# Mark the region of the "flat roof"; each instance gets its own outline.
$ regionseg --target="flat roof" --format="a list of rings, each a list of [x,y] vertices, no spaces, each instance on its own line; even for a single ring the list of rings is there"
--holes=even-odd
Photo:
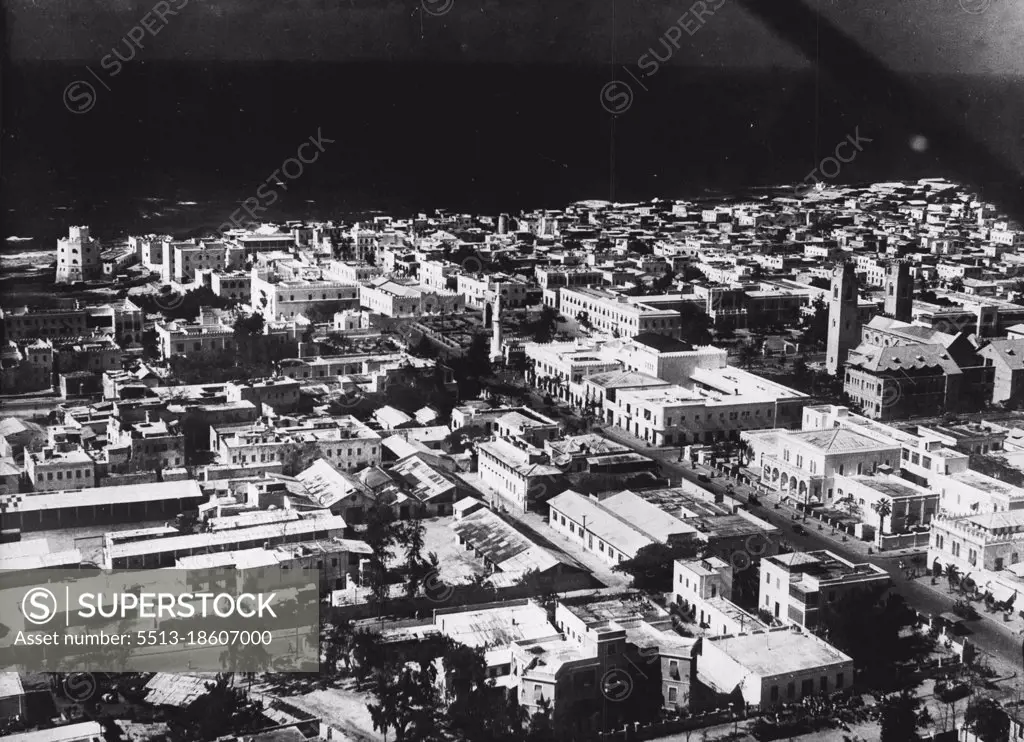
[[[762,677],[769,677],[805,671],[837,664],[852,662],[851,658],[833,647],[804,633],[786,629],[735,636],[709,637],[704,640],[716,647],[752,673]]]
[[[619,621],[639,618],[653,614],[661,615],[663,611],[654,603],[640,594],[617,597],[576,602],[561,601],[561,605],[571,613],[589,625],[595,623],[610,621]]]
[[[203,495],[199,483],[193,480],[178,480],[178,481],[99,487],[77,490],[66,490],[52,493],[26,494],[19,499],[11,499],[8,504],[8,512],[22,513],[73,508],[93,507],[111,505],[122,505],[132,503],[195,498],[202,499]]]
[[[694,350],[694,346],[687,342],[675,338],[655,333],[645,332],[639,334],[632,338],[633,342],[647,347],[662,353],[681,352]]]
[[[918,497],[930,494],[930,490],[916,485],[898,476],[877,476],[859,475],[847,478],[862,485],[868,488],[886,495],[891,498]]]
[[[102,742],[106,739],[103,727],[99,722],[87,721],[78,723],[9,735],[3,737],[4,742],[77,742],[81,740],[95,740],[95,742]]]
[[[215,549],[222,546],[247,541],[263,540],[285,536],[298,536],[325,530],[336,530],[343,531],[346,526],[345,521],[339,516],[306,518],[245,528],[237,528],[214,533],[202,533],[116,544],[111,547],[108,555],[110,559],[122,558],[150,554],[183,551],[191,549]]]
[[[523,605],[503,605],[479,609],[471,609],[435,615],[434,622],[440,632],[470,647],[493,647],[507,645],[517,641],[530,640],[551,636],[556,629],[549,623],[546,610],[532,602]]]
[[[30,554],[0,559],[0,570],[8,570],[15,571],[65,567],[73,565],[80,565],[84,562],[82,552],[78,549],[70,549],[61,551],[38,554]]]
[[[948,476],[949,478],[977,489],[1015,499],[1024,497],[1024,489],[1004,482],[971,469],[968,469]]]

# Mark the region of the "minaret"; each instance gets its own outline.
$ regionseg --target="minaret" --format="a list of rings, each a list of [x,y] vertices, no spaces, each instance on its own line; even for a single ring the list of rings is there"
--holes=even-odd
[[[845,361],[849,350],[860,343],[860,323],[858,315],[858,284],[854,263],[845,262],[834,268],[829,302],[828,333],[826,367],[830,375],[836,375]]]
[[[903,261],[892,261],[886,267],[884,289],[885,293],[884,308],[885,314],[901,321],[908,322],[912,321],[913,295],[913,283],[910,273],[909,264]]]
[[[491,321],[492,323],[491,356],[492,360],[503,357],[502,346],[503,339],[502,336],[501,311],[501,298],[500,293],[496,292],[496,298],[493,307],[492,317]]]

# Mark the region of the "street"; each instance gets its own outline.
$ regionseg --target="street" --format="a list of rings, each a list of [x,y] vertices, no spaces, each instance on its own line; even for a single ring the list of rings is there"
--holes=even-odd
[[[892,576],[894,590],[901,594],[911,606],[923,614],[936,615],[952,610],[955,598],[946,591],[942,583],[935,587],[929,586],[929,575],[909,581],[898,564],[916,552],[907,551],[867,554],[869,543],[851,540],[843,543],[841,533],[833,537],[828,530],[817,531],[818,521],[811,519],[806,522],[792,519],[797,511],[784,503],[776,510],[777,496],[758,494],[763,506],[746,506],[750,512],[778,527],[791,546],[802,551],[828,550],[855,563],[869,562],[882,568]],[[673,479],[684,478],[716,494],[724,494],[730,483],[734,488],[733,496],[744,502],[753,489],[717,474],[711,479],[711,469],[698,465],[695,470],[688,462],[678,462],[679,448],[654,448],[611,426],[602,426],[602,434],[660,462],[663,475]],[[984,653],[997,659],[1002,666],[1000,676],[1022,671],[1022,638],[983,612],[982,617],[966,624],[969,638]],[[797,533],[793,528],[799,524],[804,528],[804,533]],[[709,477],[709,482],[700,482],[699,475]]]

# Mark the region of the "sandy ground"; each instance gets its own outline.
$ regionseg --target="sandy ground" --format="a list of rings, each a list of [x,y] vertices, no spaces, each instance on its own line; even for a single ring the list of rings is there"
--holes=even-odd
[[[376,742],[384,739],[383,735],[373,730],[373,724],[366,704],[371,700],[367,695],[338,689],[316,690],[304,696],[290,696],[286,700],[290,703],[320,717],[327,724],[345,734],[350,742]]]
[[[473,576],[486,574],[486,570],[481,562],[475,558],[472,552],[464,550],[458,543],[455,533],[450,527],[454,517],[441,517],[425,521],[426,528],[424,554],[436,553],[439,561],[439,578],[446,584],[462,584],[472,582]]]

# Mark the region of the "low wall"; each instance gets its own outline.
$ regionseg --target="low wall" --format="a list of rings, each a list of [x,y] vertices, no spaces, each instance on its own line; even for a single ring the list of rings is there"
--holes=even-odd
[[[899,534],[880,535],[877,541],[877,545],[880,551],[910,548],[927,548],[929,544],[929,531],[923,531],[915,533]]]
[[[670,735],[717,725],[741,721],[757,716],[757,711],[752,709],[748,711],[741,710],[735,711],[724,709],[725,710],[710,711],[683,718],[668,720],[644,725],[635,724],[620,730],[601,734],[601,742],[630,742],[655,739]]]
[[[415,598],[398,597],[388,600],[383,608],[387,616],[431,616],[436,609],[537,597],[549,592],[564,593],[580,590],[600,589],[605,586],[588,574],[574,571],[557,575],[551,583],[541,586],[537,584],[518,585],[496,588],[473,585],[437,585],[430,588],[431,596],[419,596]],[[339,617],[353,619],[378,617],[378,605],[371,603],[358,603],[338,606],[335,610]]]

